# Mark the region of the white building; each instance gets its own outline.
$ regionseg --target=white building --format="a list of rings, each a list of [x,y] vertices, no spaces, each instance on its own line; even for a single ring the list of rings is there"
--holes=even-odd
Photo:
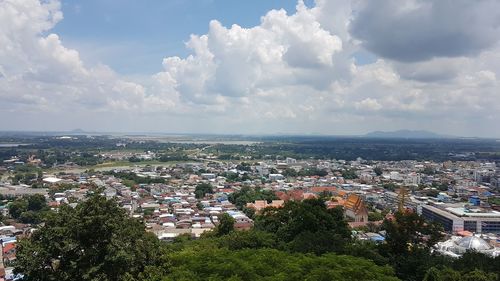
[[[452,238],[446,241],[437,243],[435,246],[436,251],[444,255],[457,258],[461,256],[468,251],[473,251],[481,253],[488,255],[492,257],[496,257],[500,255],[500,249],[493,246],[481,238],[476,236],[462,237],[457,236],[453,236]]]

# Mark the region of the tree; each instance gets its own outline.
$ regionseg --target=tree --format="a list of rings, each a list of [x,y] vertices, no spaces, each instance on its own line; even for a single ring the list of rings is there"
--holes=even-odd
[[[226,235],[233,231],[234,231],[234,227],[235,221],[233,217],[226,213],[223,213],[219,218],[219,223],[215,229],[215,232],[216,236],[221,236]]]
[[[442,226],[431,223],[427,223],[424,218],[415,213],[408,213],[396,212],[393,219],[385,219],[381,227],[386,231],[385,244],[379,245],[379,252],[390,260],[390,262],[394,267],[398,276],[404,280],[422,280],[428,269],[436,264],[442,264],[447,260],[431,253],[430,248],[438,241],[442,238]]]
[[[35,195],[28,196],[27,199],[27,209],[30,211],[36,211],[41,210],[47,206],[46,200],[45,196],[44,196],[40,194],[33,194]]]
[[[345,179],[354,179],[358,178],[358,177],[355,170],[353,169],[347,169],[342,171],[341,170],[342,177]]]
[[[252,202],[256,200],[265,200],[269,202],[278,198],[272,191],[262,190],[260,187],[252,188],[248,186],[244,186],[238,191],[234,192],[228,196],[228,200],[232,203],[236,205],[240,209],[246,206],[247,203]]]
[[[15,272],[24,274],[24,280],[122,280],[126,276],[134,277],[144,270],[146,266],[154,265],[158,257],[159,242],[154,235],[145,232],[143,223],[136,219],[131,218],[113,201],[99,195],[94,194],[86,201],[79,204],[74,208],[67,205],[61,206],[58,212],[48,215],[43,226],[37,230],[28,238],[22,239],[17,246],[17,259]]]
[[[384,184],[383,187],[385,189],[390,191],[394,191],[399,187],[396,184],[392,183],[386,183],[388,184]]]
[[[423,281],[461,281],[462,279],[461,274],[458,272],[452,269],[447,267],[441,270],[435,267],[431,267],[427,272],[424,277]]]
[[[445,267],[441,269],[435,267],[431,267],[427,272],[423,280],[424,281],[494,281],[498,280],[496,274],[492,273],[488,273],[477,269],[466,273],[454,270],[448,267]]]
[[[435,169],[429,166],[427,166],[422,170],[422,174],[423,173],[427,175],[433,175],[437,172],[434,170]]]
[[[383,170],[379,167],[375,167],[373,170],[377,176],[381,176],[383,174]]]
[[[386,245],[390,253],[401,254],[407,253],[413,249],[418,248],[423,248],[428,249],[440,240],[443,236],[441,232],[443,228],[439,225],[426,222],[424,218],[415,213],[408,213],[396,212],[393,219],[385,219],[381,227],[386,231]]]
[[[296,281],[311,280],[353,280],[362,281],[366,280],[385,281],[398,281],[392,269],[387,266],[377,266],[373,262],[360,258],[330,254],[319,256],[299,254],[293,254],[273,249],[247,249],[235,251],[225,248],[193,248],[188,247],[177,253],[171,253],[169,261],[169,273],[157,274],[154,278],[143,278],[142,280],[188,281],[215,280],[227,281],[278,280]]]
[[[348,241],[350,241],[351,233],[344,218],[342,210],[337,208],[331,209],[327,209],[324,201],[317,199],[308,199],[301,202],[289,201],[281,208],[267,208],[263,210],[262,214],[256,217],[255,225],[256,229],[275,234],[280,243],[284,244],[284,247],[292,251],[305,252],[310,252],[318,254],[334,251],[341,252]]]
[[[371,221],[380,221],[384,219],[384,217],[381,213],[377,212],[369,212],[368,215],[368,220]]]
[[[203,198],[206,194],[210,194],[213,193],[213,188],[211,184],[207,183],[200,183],[202,184],[198,184],[195,188],[195,196],[198,200],[199,199]]]
[[[23,223],[27,223],[34,224],[40,223],[43,216],[48,210],[48,208],[45,197],[39,194],[35,194],[33,195],[26,196],[17,199],[10,203],[8,207],[11,217]]]

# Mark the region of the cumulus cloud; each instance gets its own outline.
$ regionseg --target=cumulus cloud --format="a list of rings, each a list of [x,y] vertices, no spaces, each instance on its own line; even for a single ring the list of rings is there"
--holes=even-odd
[[[140,81],[134,81],[118,74],[106,65],[87,65],[80,57],[78,51],[64,46],[64,38],[49,32],[63,18],[58,1],[28,0],[24,1],[6,0],[0,3],[0,118],[12,120],[9,124],[18,129],[55,129],[80,127],[99,130],[179,131],[229,133],[273,133],[277,132],[349,134],[384,129],[427,129],[452,134],[491,134],[489,128],[500,122],[499,116],[493,113],[500,110],[498,77],[500,73],[500,55],[497,44],[498,18],[495,1],[484,0],[473,6],[469,2],[413,0],[401,1],[363,2],[317,0],[312,8],[299,1],[295,12],[289,14],[284,10],[272,10],[262,16],[260,24],[246,29],[238,25],[224,26],[217,20],[210,21],[207,34],[191,35],[186,45],[190,53],[187,57],[165,57],[162,62],[163,70]],[[357,51],[367,51],[380,55],[374,63],[357,64],[353,56]],[[472,20],[467,26],[456,14]],[[450,4],[455,17],[447,17]],[[8,119],[14,114],[22,118]]]
[[[49,33],[55,24],[63,18],[58,1],[41,1],[33,0],[21,1],[7,0],[0,3],[0,67],[2,74],[0,81],[0,96],[4,110],[23,112],[31,111],[50,112],[59,112],[63,115],[79,110],[102,111],[110,111],[137,108],[148,101],[144,88],[131,82],[126,82],[107,66],[101,65],[86,67],[80,57],[78,51],[66,48],[57,34]]]

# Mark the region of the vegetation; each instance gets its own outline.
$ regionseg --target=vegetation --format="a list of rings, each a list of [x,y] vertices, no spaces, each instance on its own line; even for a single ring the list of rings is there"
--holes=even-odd
[[[377,212],[369,212],[368,215],[368,220],[371,221],[380,221],[384,219],[384,217],[381,213]]]
[[[274,192],[266,190],[262,190],[260,187],[252,188],[248,186],[243,186],[241,190],[235,192],[229,195],[228,200],[232,203],[236,205],[241,210],[246,204],[250,202],[254,202],[257,200],[266,200],[268,203],[274,200],[278,199]]]
[[[9,213],[11,217],[23,223],[27,223],[36,224],[41,222],[43,217],[47,213],[48,209],[45,197],[39,194],[27,196],[20,198],[16,199],[8,205]]]
[[[163,178],[141,177],[136,174],[132,172],[118,171],[107,171],[109,172],[105,172],[105,174],[112,175],[123,180],[125,185],[129,186],[133,186],[137,184],[143,184],[162,183],[166,183],[165,179]]]
[[[194,251],[188,248],[170,255],[170,273],[163,280],[226,280],[230,281],[277,280],[297,281],[308,280],[385,280],[389,281],[398,280],[389,266],[382,267],[377,266],[372,262],[363,259],[347,256],[339,256],[332,254],[328,254],[321,256],[315,256],[299,254],[293,254],[271,249],[244,250],[234,251],[225,248],[219,249],[202,249],[198,251]]]
[[[219,223],[215,229],[214,231],[216,236],[221,236],[226,235],[234,231],[234,227],[235,221],[229,214],[225,213],[219,217]]]
[[[459,271],[454,270],[448,267],[445,267],[441,269],[435,268],[437,267],[432,267],[426,274],[423,281],[494,281],[498,280],[498,276],[494,273],[487,273],[483,271],[477,269],[466,273],[463,273]]]
[[[383,170],[379,167],[375,167],[373,171],[374,171],[377,176],[381,176],[383,174]]]
[[[21,240],[17,247],[17,259],[15,271],[25,274],[24,280],[125,280],[130,277],[134,277],[145,270],[146,266],[154,265],[158,261],[159,253],[159,242],[154,235],[145,232],[143,223],[131,218],[114,201],[106,200],[104,196],[93,195],[87,201],[80,203],[75,209],[65,204],[60,208],[58,212],[48,215],[43,226],[32,234],[30,238]]]
[[[349,241],[351,237],[351,233],[344,219],[342,210],[338,208],[331,209],[327,209],[323,201],[319,199],[309,199],[302,202],[289,201],[281,208],[267,208],[263,210],[262,214],[256,218],[255,227],[256,229],[276,234],[277,242],[285,249],[296,252],[323,254],[327,252],[341,252]]]
[[[204,197],[207,194],[212,194],[213,192],[213,188],[211,184],[207,183],[199,183],[195,188],[195,197],[199,199]]]
[[[354,179],[358,178],[357,174],[356,174],[355,170],[351,169],[348,169],[341,171],[342,177],[345,179]]]
[[[80,203],[74,208],[64,205],[57,212],[49,212],[44,219],[45,224],[28,237],[19,241],[15,271],[25,274],[24,280],[115,280],[131,281],[188,280],[314,280],[455,280],[459,281],[480,280],[498,280],[500,268],[500,257],[493,258],[477,253],[467,253],[457,260],[431,254],[430,247],[442,235],[438,226],[425,223],[422,218],[413,213],[396,213],[392,219],[384,221],[381,227],[386,231],[386,243],[378,244],[352,240],[350,231],[340,209],[327,209],[321,199],[311,199],[300,202],[288,202],[280,209],[269,208],[256,217],[256,226],[248,231],[234,231],[234,219],[227,214],[220,216],[220,223],[214,231],[197,240],[182,236],[171,243],[162,243],[152,234],[145,232],[143,223],[130,217],[113,200],[106,200],[103,196],[92,194],[87,201]],[[44,204],[32,199],[31,208],[39,208]]]
[[[500,197],[492,197],[488,198],[488,203],[492,205],[500,205]]]

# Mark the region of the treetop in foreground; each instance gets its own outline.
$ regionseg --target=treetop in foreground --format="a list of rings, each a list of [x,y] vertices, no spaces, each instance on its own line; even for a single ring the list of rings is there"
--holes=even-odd
[[[24,274],[24,280],[122,280],[126,277],[136,276],[148,265],[153,265],[158,256],[159,242],[155,236],[144,231],[144,223],[130,217],[113,201],[99,195],[92,195],[89,199],[79,204],[74,208],[67,205],[61,206],[58,212],[47,216],[44,226],[34,232],[30,237],[19,242],[17,250],[17,262],[15,271]]]

